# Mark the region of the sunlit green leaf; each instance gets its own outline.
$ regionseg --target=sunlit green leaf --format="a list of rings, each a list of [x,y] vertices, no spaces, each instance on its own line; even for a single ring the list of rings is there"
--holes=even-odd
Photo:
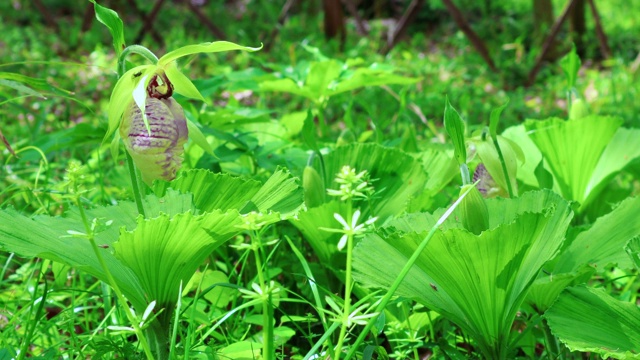
[[[445,105],[444,120],[445,129],[451,138],[455,149],[455,157],[459,165],[465,164],[467,159],[465,139],[465,125],[457,111],[452,107],[447,97]]]
[[[231,42],[223,41],[216,42],[211,42],[185,46],[170,52],[161,57],[158,62],[158,66],[162,67],[179,58],[182,57],[194,54],[203,53],[212,53],[236,50],[242,50],[251,52],[260,50],[263,46],[256,48],[242,46]]]
[[[567,347],[573,351],[587,352],[600,354],[604,358],[626,359],[640,358],[640,308],[635,304],[618,300],[609,295],[602,289],[595,289],[581,286],[566,289],[550,309],[544,314],[553,334],[559,338]]]
[[[624,201],[608,214],[597,219],[591,227],[577,235],[574,241],[562,252],[554,269],[555,273],[564,273],[571,272],[585,265],[590,265],[595,267],[597,271],[604,271],[607,265],[616,264],[619,268],[626,269],[632,268],[633,264],[624,249],[631,238],[640,235],[640,221],[638,221],[638,209],[640,209],[640,197],[633,197]]]
[[[174,87],[174,92],[182,95],[186,97],[207,102],[191,81],[173,64],[165,67],[165,73],[167,77],[170,81]]]
[[[137,227],[132,231],[123,230],[117,242],[113,244],[115,251],[115,257],[128,267],[137,277],[148,301],[156,300],[161,307],[177,302],[180,284],[186,284],[199,266],[209,255],[216,248],[222,244],[232,236],[240,231],[236,226],[242,222],[237,210],[230,210],[226,212],[216,211],[197,216],[189,212],[176,215],[172,218],[167,215],[162,215],[153,219],[138,218]]]
[[[531,284],[545,262],[552,258],[559,249],[571,218],[571,212],[566,202],[555,196],[549,206],[540,212],[529,212],[539,207],[536,194],[546,196],[547,192],[539,192],[526,199],[518,198],[503,201],[517,204],[501,207],[505,209],[522,209],[523,213],[510,222],[504,222],[476,236],[463,229],[453,228],[435,234],[398,290],[398,295],[414,298],[452,320],[470,334],[477,342],[484,355],[490,358],[501,358],[507,355],[512,322]],[[385,239],[380,234],[368,235],[356,246],[354,256],[355,279],[364,284],[384,288],[390,285],[426,234],[413,232],[405,234],[393,233]],[[503,216],[490,207],[490,216],[494,218]]]
[[[581,60],[577,54],[577,50],[575,44],[572,44],[572,48],[570,52],[564,57],[560,60],[560,64],[565,75],[568,83],[568,88],[572,88],[575,87],[578,72],[581,66]]]
[[[599,160],[605,149],[622,123],[621,120],[609,117],[590,116],[580,119],[567,121],[556,118],[540,121],[526,120],[525,125],[531,138],[545,158],[545,163],[549,166],[563,196],[568,199],[578,201],[581,205],[581,209],[585,208],[588,204],[592,190],[589,185]]]
[[[116,12],[106,7],[100,5],[94,0],[90,0],[94,5],[95,15],[97,20],[106,26],[109,30],[112,36],[113,40],[113,44],[116,54],[119,55],[125,48],[124,30],[123,23]]]

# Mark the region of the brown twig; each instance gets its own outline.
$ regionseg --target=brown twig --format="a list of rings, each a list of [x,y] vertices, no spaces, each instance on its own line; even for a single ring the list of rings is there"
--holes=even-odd
[[[529,86],[533,84],[538,73],[542,65],[543,60],[550,49],[553,42],[556,37],[557,36],[562,25],[566,20],[577,0],[570,0],[565,7],[562,13],[553,25],[548,35],[545,39],[543,43],[541,51],[538,55],[535,62],[533,67],[528,75],[527,86]]]
[[[40,12],[44,19],[47,25],[48,26],[58,31],[59,29],[58,25],[52,13],[42,4],[41,0],[33,0],[33,3],[39,12]]]
[[[598,39],[600,48],[602,54],[605,59],[611,58],[611,52],[610,48],[608,44],[607,38],[602,26],[601,19],[596,7],[594,0],[588,0],[594,20],[595,26],[596,35]]]
[[[424,0],[412,0],[412,1],[398,22],[391,37],[383,48],[382,51],[383,54],[387,54],[397,43],[404,34],[409,25],[413,22],[424,2]]]
[[[193,13],[197,16],[201,23],[205,25],[212,33],[220,39],[225,39],[226,37],[225,33],[221,29],[211,22],[207,16],[200,9],[194,5],[191,1],[187,0],[186,2]]]
[[[450,0],[443,0],[443,2],[448,11],[451,15],[458,26],[465,34],[471,43],[488,65],[492,71],[498,71],[491,57],[485,44],[482,40],[473,30],[469,24],[464,17],[462,13],[456,5]]]
[[[146,15],[137,5],[136,1],[134,0],[127,0],[128,3],[130,7],[135,13],[136,15],[145,21],[146,17]],[[152,26],[151,27],[151,28],[147,30],[150,32],[152,37],[155,41],[161,45],[163,45],[163,40],[162,38],[156,29]],[[142,39],[139,34],[140,39],[135,42],[139,43]]]
[[[150,32],[153,28],[153,23],[157,16],[165,1],[166,0],[158,0],[154,5],[151,11],[147,16],[143,18],[143,25],[138,34],[135,40],[135,43],[140,43],[143,38],[145,33]]]
[[[280,30],[284,24],[288,15],[288,13],[293,6],[297,0],[288,0],[283,7],[280,14],[278,18],[277,25],[272,30],[267,39],[264,39],[264,51],[269,52]]]
[[[368,31],[365,25],[363,20],[358,13],[356,6],[353,0],[342,0],[342,2],[345,6],[350,15],[353,17],[355,22],[357,31],[359,35],[364,36],[368,35]]]

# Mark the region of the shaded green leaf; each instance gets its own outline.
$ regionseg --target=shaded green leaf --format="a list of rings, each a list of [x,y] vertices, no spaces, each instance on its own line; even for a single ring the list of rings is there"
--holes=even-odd
[[[125,48],[125,44],[123,23],[116,12],[106,7],[100,5],[94,0],[90,0],[94,5],[95,15],[97,20],[106,26],[109,30],[112,36],[113,40],[113,44],[116,54],[119,56]]]

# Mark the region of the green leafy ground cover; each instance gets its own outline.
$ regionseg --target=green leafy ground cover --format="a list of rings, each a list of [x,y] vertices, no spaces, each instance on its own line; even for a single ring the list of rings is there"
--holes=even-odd
[[[245,20],[224,24],[232,42],[217,42],[178,21],[189,13],[179,6],[168,6],[158,19],[165,45],[144,39],[145,48],[129,47],[141,24],[134,14],[96,6],[96,19],[88,32],[80,33],[82,5],[57,35],[35,21],[40,15],[19,1],[0,4],[0,12],[15,15],[1,24],[0,129],[10,147],[0,152],[0,261],[0,358],[314,359],[533,358],[635,358],[640,356],[637,268],[640,264],[640,166],[639,73],[632,65],[640,43],[629,34],[640,32],[636,17],[621,15],[617,2],[598,3],[615,57],[598,63],[578,58],[565,32],[558,45],[566,54],[561,61],[546,64],[536,85],[520,87],[539,50],[526,36],[532,25],[526,16],[530,3],[517,1],[485,7],[468,4],[474,28],[486,39],[501,72],[491,72],[448,19],[426,34],[417,32],[385,56],[379,55],[383,30],[374,27],[368,38],[348,36],[344,52],[323,38],[312,3],[303,5],[286,23],[269,53],[260,48],[280,10],[267,4],[253,4]],[[444,15],[441,4],[431,4],[421,16]],[[598,58],[596,41],[586,44],[586,58]],[[640,12],[636,3],[626,3],[627,13]]]

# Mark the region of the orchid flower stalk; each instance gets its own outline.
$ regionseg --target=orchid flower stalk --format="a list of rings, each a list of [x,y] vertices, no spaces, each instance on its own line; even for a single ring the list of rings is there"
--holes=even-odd
[[[176,60],[182,57],[202,53],[210,53],[236,50],[255,51],[261,49],[247,47],[224,41],[220,41],[186,46],[170,52],[158,59],[147,49],[138,45],[133,45],[127,48],[120,54],[118,68],[121,75],[112,92],[108,111],[109,125],[105,140],[115,134],[111,148],[115,159],[121,137],[127,151],[140,171],[143,181],[150,186],[157,179],[169,181],[175,177],[182,164],[183,146],[189,137],[207,152],[212,153],[212,149],[197,126],[186,119],[182,107],[171,97],[176,93],[192,99],[206,101],[194,85],[178,68]],[[137,66],[125,72],[125,57],[132,52],[141,54],[153,63]]]

